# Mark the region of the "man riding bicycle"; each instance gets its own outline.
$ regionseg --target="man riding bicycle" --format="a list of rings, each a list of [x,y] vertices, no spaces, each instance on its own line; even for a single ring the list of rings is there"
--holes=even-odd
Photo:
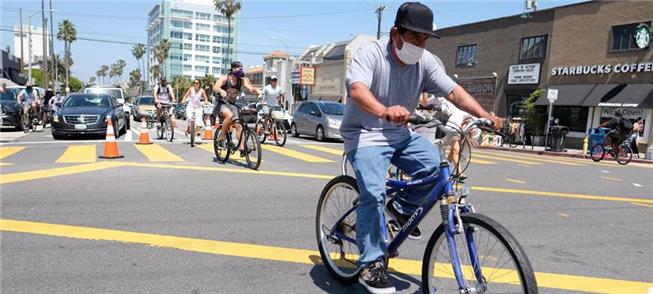
[[[24,113],[27,113],[31,106],[32,115],[35,116],[37,115],[37,107],[39,104],[39,98],[36,92],[33,88],[33,84],[29,83],[25,86],[27,87],[21,91],[18,96],[17,99],[18,102],[23,104],[23,109]]]
[[[220,137],[218,138],[219,142],[223,142],[231,126],[233,121],[239,119],[239,109],[235,102],[237,98],[242,92],[243,87],[253,94],[259,95],[259,90],[252,86],[248,78],[246,78],[242,63],[238,61],[233,61],[228,75],[222,77],[215,82],[213,86],[213,91],[220,94],[221,97],[215,107],[214,110],[222,120],[222,132]],[[244,140],[241,140],[239,148],[241,157],[244,157]],[[242,130],[242,126],[237,124],[234,127],[238,135]]]
[[[431,37],[437,37],[432,30],[433,18],[432,11],[421,3],[403,3],[398,9],[394,25],[390,31],[390,41],[379,40],[362,46],[355,53],[346,77],[347,90],[351,98],[346,105],[341,130],[345,145],[345,150],[355,172],[360,192],[356,223],[356,237],[360,253],[359,266],[363,267],[358,281],[373,293],[391,293],[395,291],[387,276],[383,262],[386,249],[386,245],[382,231],[385,225],[382,221],[384,212],[386,173],[391,162],[415,179],[438,173],[440,160],[438,151],[423,136],[409,132],[405,124],[416,107],[421,94],[425,92],[444,97],[472,115],[491,120],[496,128],[501,128],[502,119],[487,112],[460,86],[450,79],[430,54],[425,54],[426,41]],[[403,226],[427,193],[417,192],[396,196],[397,202],[389,202],[388,209]],[[421,236],[417,229],[411,233],[414,238]]]
[[[169,104],[173,101],[175,101],[175,97],[173,89],[171,85],[167,84],[166,77],[161,77],[159,84],[154,87],[153,91],[153,95],[155,99],[156,113],[156,122],[160,121],[160,117],[162,108],[162,103]]]
[[[606,146],[612,146],[613,150],[617,150],[615,147],[619,146],[630,134],[633,128],[632,124],[627,118],[623,118],[622,114],[618,111],[614,113],[614,118],[611,119],[599,125],[599,128],[607,128],[611,130],[606,134]]]
[[[274,107],[284,104],[284,96],[283,89],[277,86],[278,77],[273,75],[270,79],[270,84],[264,87],[263,92],[263,96],[259,103],[260,108],[259,112],[263,112],[264,120],[264,133],[269,134],[268,126],[272,112]]]

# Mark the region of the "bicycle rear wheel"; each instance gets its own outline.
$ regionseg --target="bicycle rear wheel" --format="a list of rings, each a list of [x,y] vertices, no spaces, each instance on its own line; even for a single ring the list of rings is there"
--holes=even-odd
[[[591,157],[593,161],[598,162],[604,158],[605,154],[605,147],[601,144],[594,144],[590,150],[590,157]]]
[[[261,158],[262,154],[260,143],[253,132],[249,130],[246,130],[245,146],[244,145],[245,151],[245,158],[249,168],[255,170],[259,168],[261,162]]]
[[[359,191],[355,179],[349,176],[338,176],[330,181],[325,187],[322,192],[318,203],[316,217],[316,234],[319,251],[323,262],[329,272],[339,281],[350,284],[356,282],[360,270],[356,263],[359,255],[358,245],[346,239],[356,240],[356,213],[355,209],[348,214],[340,223],[336,224],[340,218],[353,209],[358,200]],[[342,238],[337,235],[347,237]]]
[[[464,213],[460,215],[466,233],[454,235],[455,243],[458,253],[457,257],[461,266],[461,272],[466,287],[475,288],[476,292],[471,293],[538,293],[537,283],[530,263],[525,253],[514,237],[500,224],[485,215]],[[441,223],[431,237],[424,255],[422,273],[422,284],[425,293],[460,293],[459,286],[456,280],[452,265],[452,260],[445,232],[445,228]],[[480,266],[482,278],[477,278],[474,265]],[[478,258],[479,264],[473,263],[474,256]],[[473,246],[475,250],[470,250]]]
[[[164,123],[165,129],[165,135],[166,139],[168,142],[172,142],[174,139],[174,131],[170,117],[168,117],[165,121],[165,125]]]
[[[265,124],[263,120],[258,120],[255,126],[255,133],[257,134],[257,138],[261,144],[265,142],[267,137],[267,136],[265,133],[265,127],[264,129]]]
[[[284,146],[286,142],[287,138],[287,131],[285,127],[281,121],[276,121],[274,124],[270,133],[272,138],[273,138],[277,146]]]
[[[196,130],[195,129],[195,122],[196,121],[192,120],[190,122],[190,131],[191,129],[190,138],[190,143],[191,147],[194,147],[195,145]]]
[[[158,120],[156,129],[157,139],[162,140],[164,136],[165,120],[162,121],[159,121]]]
[[[618,148],[618,152],[615,152],[615,159],[619,164],[624,165],[628,164],[631,161],[633,154],[631,147],[624,144]]]
[[[221,142],[219,139],[222,132],[223,132],[222,129],[218,129],[214,134],[213,142],[214,146],[214,152],[216,156],[217,159],[222,162],[226,162],[228,159],[230,154],[230,150],[227,146],[228,142],[230,142],[230,136],[226,136]]]

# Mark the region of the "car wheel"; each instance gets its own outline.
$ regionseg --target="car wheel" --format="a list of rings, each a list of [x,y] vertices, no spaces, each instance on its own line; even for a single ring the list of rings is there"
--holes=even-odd
[[[126,115],[125,118],[125,132],[130,129],[130,126],[131,122],[130,124],[131,119],[129,115]]]
[[[118,127],[118,121],[117,119],[113,119],[112,121],[112,125],[114,129],[114,136],[117,140],[120,136],[120,128],[116,128]]]
[[[291,127],[291,135],[296,138],[299,137],[299,133],[298,132],[295,124],[292,124]]]
[[[316,130],[316,139],[321,142],[325,140],[325,135],[324,130],[322,126],[318,126]]]
[[[64,138],[63,136],[58,134],[52,133],[53,140],[54,139],[55,139],[59,140]]]

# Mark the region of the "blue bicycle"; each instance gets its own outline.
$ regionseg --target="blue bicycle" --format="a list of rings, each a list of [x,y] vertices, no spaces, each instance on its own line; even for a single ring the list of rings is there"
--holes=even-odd
[[[468,201],[470,190],[458,176],[462,171],[452,174],[448,161],[442,160],[438,175],[407,181],[392,179],[387,180],[387,201],[391,201],[396,192],[430,184],[435,186],[424,202],[395,234],[390,224],[392,216],[387,210],[382,223],[387,224],[382,228],[387,244],[386,267],[390,258],[397,256],[399,247],[435,205],[439,204],[442,221],[430,238],[424,254],[422,266],[422,286],[425,293],[538,293],[537,283],[529,260],[518,242],[502,225],[488,217],[475,212],[474,208]],[[342,175],[331,180],[322,191],[317,208],[316,231],[318,245],[322,260],[330,273],[338,280],[344,283],[353,283],[357,281],[360,269],[357,264],[359,250],[356,241],[356,212],[359,192],[356,180],[350,176]],[[443,126],[438,120],[428,122],[413,118],[411,123],[431,128]],[[478,118],[467,127],[488,127],[491,122]],[[464,138],[465,131],[458,129]]]

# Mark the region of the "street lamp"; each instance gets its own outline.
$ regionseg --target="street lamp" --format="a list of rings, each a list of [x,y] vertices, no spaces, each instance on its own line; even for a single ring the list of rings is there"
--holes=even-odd
[[[31,83],[32,77],[32,24],[32,17],[40,13],[45,12],[56,12],[57,10],[50,9],[48,10],[40,10],[36,12],[28,17],[29,28],[28,37],[29,38],[28,42],[29,42],[28,46],[29,76],[29,80]],[[48,62],[47,61],[45,57],[45,50],[41,53],[43,53],[43,58],[44,62]],[[45,20],[43,23],[44,27],[45,25]],[[41,75],[45,75],[48,73],[44,73]],[[44,86],[47,88],[47,85]]]

